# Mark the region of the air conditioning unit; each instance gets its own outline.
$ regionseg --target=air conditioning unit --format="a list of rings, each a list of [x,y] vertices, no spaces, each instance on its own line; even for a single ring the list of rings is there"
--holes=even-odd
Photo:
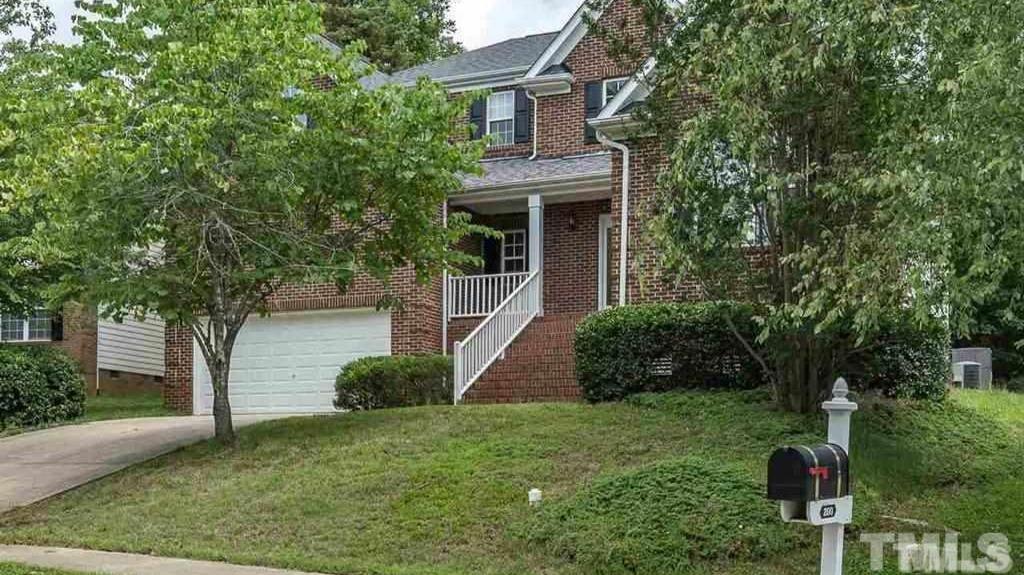
[[[992,388],[992,350],[987,348],[965,348],[952,350],[952,360],[954,380],[958,387],[969,389],[978,389],[987,390]]]

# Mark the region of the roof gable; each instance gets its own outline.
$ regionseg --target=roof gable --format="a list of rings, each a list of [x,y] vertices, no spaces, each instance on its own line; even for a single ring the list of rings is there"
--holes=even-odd
[[[589,30],[588,21],[600,18],[605,8],[612,0],[603,1],[600,6],[593,6],[589,0],[584,0],[578,9],[544,51],[532,64],[524,77],[529,78],[534,78],[542,75],[553,66],[560,66],[576,46],[586,35]]]
[[[428,77],[436,81],[447,84],[470,83],[480,83],[489,80],[516,80],[522,76],[545,50],[558,33],[553,32],[512,39],[394,73],[392,77],[399,83],[412,83],[421,77]]]

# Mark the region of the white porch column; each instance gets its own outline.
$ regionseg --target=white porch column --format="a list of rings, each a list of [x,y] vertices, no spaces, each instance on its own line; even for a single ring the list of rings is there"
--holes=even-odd
[[[541,315],[543,315],[543,247],[544,209],[542,196],[538,194],[530,195],[528,200],[529,212],[529,230],[528,247],[530,272],[538,272],[540,284],[540,305]]]

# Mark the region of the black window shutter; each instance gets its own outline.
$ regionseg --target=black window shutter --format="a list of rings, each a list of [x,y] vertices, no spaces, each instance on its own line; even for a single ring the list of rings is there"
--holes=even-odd
[[[477,140],[482,139],[486,133],[486,100],[482,98],[473,102],[470,112],[470,123],[474,126],[472,139]]]
[[[58,342],[63,341],[64,337],[64,319],[61,313],[54,313],[51,318],[51,341]]]
[[[515,91],[515,143],[520,144],[531,143],[533,135],[533,103],[527,96],[527,91],[520,89]]]
[[[585,84],[585,99],[586,119],[596,118],[600,113],[603,107],[603,82],[594,82]],[[587,124],[586,129],[586,143],[591,144],[598,143],[596,131]]]

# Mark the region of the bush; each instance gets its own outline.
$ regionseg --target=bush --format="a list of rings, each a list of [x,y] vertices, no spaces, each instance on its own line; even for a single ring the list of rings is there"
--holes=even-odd
[[[452,382],[453,365],[451,358],[438,355],[420,356],[393,356],[364,358],[346,365],[337,379],[335,407],[344,410],[367,410],[429,405],[449,404],[453,401]]]
[[[27,346],[23,347],[0,346],[0,429],[11,427],[30,426],[66,421],[82,416],[85,409],[85,382],[79,373],[73,360],[61,351],[49,348]]]
[[[951,340],[948,329],[940,325],[919,326],[908,318],[900,318],[884,322],[880,334],[867,351],[850,359],[847,370],[852,384],[857,389],[878,391],[891,398],[923,400],[941,400],[946,397],[951,379]]]
[[[703,564],[725,560],[755,560],[775,555],[792,547],[794,531],[779,527],[777,506],[764,498],[763,485],[742,468],[698,457],[688,456],[602,477],[569,498],[544,504],[540,512],[525,529],[525,538],[578,566],[581,572],[602,575],[694,573]]]
[[[757,333],[751,308],[735,303],[665,304],[614,308],[588,318],[577,329],[575,344],[577,377],[586,399],[593,402],[620,400],[634,393],[657,392],[689,388],[718,388],[747,389],[764,385],[764,374],[757,362],[747,353],[728,326],[726,318],[731,318],[738,330],[753,344]]]

